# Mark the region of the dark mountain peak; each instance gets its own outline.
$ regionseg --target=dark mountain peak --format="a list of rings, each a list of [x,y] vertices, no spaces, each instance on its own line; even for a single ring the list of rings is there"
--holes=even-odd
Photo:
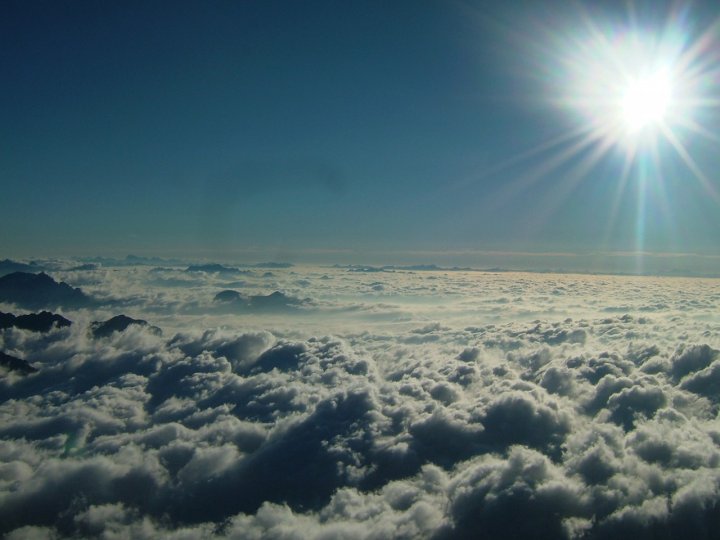
[[[70,326],[73,322],[59,315],[47,311],[43,311],[39,313],[33,313],[17,316],[17,317],[11,313],[4,313],[0,312],[0,329],[13,327],[38,332],[48,332],[55,326],[59,328]]]
[[[46,272],[33,273],[21,271],[14,271],[0,278],[0,283],[5,283],[15,285],[24,285],[28,284],[41,285],[56,284],[52,277],[45,273]]]
[[[238,302],[243,298],[239,292],[232,290],[223,290],[215,295],[214,302],[225,303],[234,302]]]
[[[43,272],[37,274],[24,272],[14,272],[0,277],[0,301],[15,303],[22,307],[33,308],[48,306],[59,306],[76,308],[89,306],[93,304],[93,300],[78,288],[74,288],[64,282],[57,282],[50,276]]]
[[[249,273],[246,271],[244,271],[237,268],[226,266],[220,264],[214,263],[207,264],[191,265],[184,271],[189,272],[201,272],[223,274],[240,274]]]
[[[28,264],[15,261],[9,259],[5,259],[0,261],[0,275],[3,275],[15,272],[29,272],[33,273],[43,269],[43,268],[35,263]]]
[[[249,299],[251,307],[260,310],[275,310],[292,309],[303,304],[304,301],[294,297],[289,296],[279,291],[275,291],[267,295],[263,295],[251,296]]]
[[[274,262],[262,262],[251,265],[252,267],[257,268],[280,269],[284,269],[293,267],[293,263],[278,262]]]
[[[39,371],[26,361],[6,354],[4,352],[0,352],[0,368],[4,368],[9,371],[14,371],[24,375],[27,375]]]
[[[106,321],[96,321],[90,324],[90,330],[94,337],[98,338],[111,336],[113,332],[122,332],[132,325],[137,325],[145,327],[148,327],[151,332],[160,335],[161,331],[158,327],[150,326],[146,320],[134,319],[123,314],[120,314]]]
[[[9,328],[13,326],[16,318],[14,314],[10,313],[6,313],[0,312],[0,329]]]
[[[93,263],[85,263],[75,266],[74,266],[68,269],[70,271],[91,271],[96,270],[101,267],[97,264]]]
[[[287,295],[279,291],[275,291],[267,295],[244,296],[238,292],[233,290],[225,290],[215,294],[214,301],[217,304],[222,304],[224,308],[241,311],[276,312],[286,311],[291,312],[295,311],[298,307],[308,303],[310,300],[304,300]]]

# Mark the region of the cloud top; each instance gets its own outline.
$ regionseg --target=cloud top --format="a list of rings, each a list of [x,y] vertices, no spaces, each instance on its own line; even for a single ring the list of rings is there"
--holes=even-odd
[[[54,537],[383,538],[477,538],[565,538],[710,537],[720,509],[720,431],[717,426],[720,343],[713,314],[720,296],[707,297],[708,282],[496,274],[433,271],[382,273],[382,289],[373,288],[379,274],[326,268],[275,268],[273,277],[244,276],[251,293],[221,299],[270,298],[281,287],[283,302],[302,291],[312,297],[312,309],[218,311],[214,298],[228,281],[221,273],[199,273],[193,286],[158,285],[157,276],[187,275],[182,268],[161,270],[127,266],[114,269],[68,270],[61,278],[116,300],[112,305],[63,311],[72,325],[53,324],[42,332],[12,324],[0,329],[0,347],[8,360],[0,378],[0,533],[10,538]],[[7,368],[22,362],[38,371]],[[121,304],[132,316],[112,312]]]

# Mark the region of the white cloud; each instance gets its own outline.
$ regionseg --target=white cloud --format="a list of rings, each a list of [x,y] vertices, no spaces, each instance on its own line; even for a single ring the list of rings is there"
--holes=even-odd
[[[0,349],[36,365],[39,373],[0,377],[0,533],[13,537],[196,538],[439,538],[474,537],[480,529],[488,538],[641,537],[667,530],[675,538],[685,529],[702,538],[717,519],[720,506],[720,430],[716,424],[720,367],[717,295],[708,298],[706,281],[596,276],[423,272],[363,273],[334,268],[278,268],[269,279],[257,271],[243,276],[243,295],[267,295],[278,289],[289,296],[313,299],[311,307],[297,312],[221,313],[211,300],[231,283],[220,274],[190,276],[181,269],[124,268],[58,272],[57,277],[115,303],[95,310],[64,310],[74,325],[44,334],[15,329],[0,330]],[[92,321],[105,320],[122,312],[163,328],[162,337],[139,325],[96,339],[87,331]]]

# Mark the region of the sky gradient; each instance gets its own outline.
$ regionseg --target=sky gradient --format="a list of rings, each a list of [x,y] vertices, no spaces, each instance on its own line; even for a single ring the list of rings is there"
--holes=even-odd
[[[706,104],[695,116],[707,133],[678,129],[677,135],[697,171],[666,140],[659,141],[655,166],[644,164],[643,149],[623,182],[623,148],[613,147],[580,174],[593,145],[560,160],[573,141],[533,152],[555,138],[567,136],[581,123],[563,101],[568,90],[567,59],[597,30],[610,38],[637,30],[646,34],[676,32],[690,49],[704,31],[717,46],[719,8],[706,4],[635,3],[632,9],[617,1],[600,8],[584,2],[512,3],[512,9],[501,2],[282,2],[155,3],[5,2],[0,19],[0,66],[5,77],[0,89],[0,187],[4,227],[0,250],[8,256],[151,254],[224,259],[264,255],[304,261],[361,262],[386,258],[388,263],[416,260],[484,264],[486,252],[637,253],[699,253],[710,266],[718,265],[720,226],[717,142],[711,140],[718,120],[718,56],[703,52],[698,58]]]

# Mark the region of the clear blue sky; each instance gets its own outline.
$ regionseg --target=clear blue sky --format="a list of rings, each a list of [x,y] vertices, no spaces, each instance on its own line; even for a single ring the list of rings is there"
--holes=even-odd
[[[3,217],[0,256],[144,253],[216,256],[249,250],[312,255],[320,250],[350,250],[353,254],[481,250],[522,251],[646,251],[719,254],[720,210],[709,189],[720,189],[718,147],[708,136],[720,125],[716,106],[705,107],[699,120],[710,134],[681,133],[684,147],[705,175],[703,184],[666,141],[660,144],[662,168],[652,167],[638,188],[637,165],[621,188],[622,151],[615,147],[579,178],[575,169],[592,150],[587,149],[539,174],[563,149],[557,146],[522,159],[524,153],[578,126],[577,115],[557,105],[564,55],[571,55],[573,39],[580,43],[587,20],[610,34],[626,31],[631,23],[646,32],[661,31],[669,13],[659,1],[640,5],[629,15],[624,2],[605,3],[602,12],[590,2],[315,1],[159,2],[73,2],[4,1],[0,9],[0,212]],[[697,3],[683,14],[682,29],[690,45],[720,13],[720,7]],[[703,77],[703,97],[718,99],[718,74]],[[704,70],[720,69],[717,54],[703,56]]]

